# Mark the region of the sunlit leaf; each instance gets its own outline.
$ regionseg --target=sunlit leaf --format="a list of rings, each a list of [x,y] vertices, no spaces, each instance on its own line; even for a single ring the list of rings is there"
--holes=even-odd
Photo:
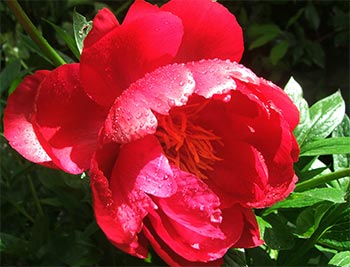
[[[300,156],[315,156],[320,155],[341,154],[349,154],[350,152],[350,137],[338,137],[334,138],[329,138],[313,141],[308,143],[301,147]]]
[[[92,21],[87,21],[85,17],[77,12],[75,11],[74,10],[73,17],[73,27],[75,38],[76,44],[80,54],[81,54],[83,47],[83,43],[85,38],[91,29],[92,27]]]

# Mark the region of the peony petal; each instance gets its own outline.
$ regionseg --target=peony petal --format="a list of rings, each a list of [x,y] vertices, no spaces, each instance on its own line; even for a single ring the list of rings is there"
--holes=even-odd
[[[264,241],[260,239],[260,232],[254,212],[251,209],[244,208],[240,208],[243,214],[244,226],[241,237],[240,238],[237,243],[233,244],[235,248],[249,248],[256,247],[261,245],[265,242]],[[238,205],[231,207],[231,209],[236,209],[240,207],[236,206]]]
[[[219,207],[220,203],[218,197],[209,189],[207,185],[200,180],[195,176],[186,172],[181,171],[176,167],[172,167],[174,172],[178,187],[178,191],[173,195],[168,198],[153,198],[159,209],[150,211],[149,218],[151,224],[161,239],[177,254],[189,261],[198,261],[202,262],[211,261],[221,258],[226,252],[240,237],[243,226],[242,216],[239,210],[227,215],[223,219]]]
[[[128,10],[123,22],[123,26],[130,24],[140,19],[144,19],[145,16],[153,15],[157,15],[160,11],[158,6],[154,5],[151,4],[143,0],[135,0]]]
[[[148,194],[162,198],[168,197],[172,195],[176,192],[177,188],[173,172],[166,158],[163,154],[162,148],[155,136],[148,135],[148,136],[133,142],[123,145],[115,165],[114,170],[112,175],[111,186],[113,192],[117,192],[120,188],[122,184],[125,184],[126,192],[130,192],[132,190],[140,190]]]
[[[149,240],[157,254],[170,266],[178,267],[189,266],[197,267],[200,266],[220,267],[223,263],[223,259],[221,258],[217,260],[213,261],[205,262],[197,262],[189,261],[180,256],[175,252],[160,238],[155,230],[146,222],[145,227],[144,225],[143,231],[145,235]]]
[[[190,69],[196,83],[195,93],[202,96],[206,98],[211,98],[215,94],[224,94],[231,90],[235,90],[237,86],[235,80],[239,82],[245,82],[254,84],[259,85],[259,79],[253,72],[241,65],[235,62],[231,62],[228,60],[225,61],[216,59],[210,60],[201,60],[197,62],[191,62],[185,65]],[[230,98],[222,100],[229,101]]]
[[[262,93],[258,95],[262,97],[267,101],[270,101],[280,110],[283,117],[287,121],[292,131],[298,125],[299,121],[299,112],[297,108],[289,97],[281,88],[269,81],[263,80],[265,79],[260,78],[260,82],[259,91]]]
[[[192,231],[208,237],[219,238],[224,238],[223,233],[218,228],[218,223],[222,221],[221,212],[219,208],[220,204],[220,200],[208,187],[205,183],[200,180],[194,175],[187,172],[184,172],[173,165],[172,171],[173,170],[178,188],[177,193],[168,198],[157,199],[156,203],[163,212],[170,218]]]
[[[231,100],[225,104],[221,101],[213,100],[203,109],[197,122],[213,130],[222,139],[224,146],[216,145],[217,156],[224,160],[217,161],[214,167],[214,171],[209,174],[212,181],[213,190],[219,195],[225,206],[229,206],[233,202],[239,202],[245,206],[259,208],[269,206],[286,197],[291,191],[295,182],[293,164],[295,157],[295,141],[288,124],[283,118],[280,111],[274,107],[271,102],[264,102],[256,96],[252,94],[247,85],[242,89],[243,84],[239,80],[237,90],[231,92]]]
[[[119,200],[115,203],[115,196],[113,196],[107,177],[111,176],[114,163],[119,153],[120,147],[115,143],[109,143],[97,150],[91,162],[90,177],[90,182],[92,190],[93,203],[96,220],[98,224],[111,242],[116,246],[126,252],[142,258],[146,258],[148,253],[146,244],[139,240],[138,236],[135,232],[131,232],[127,221],[125,221],[127,215],[132,216],[131,210],[130,206],[123,205],[125,210],[121,209],[120,202],[130,203],[129,202],[125,195],[119,195]]]
[[[35,102],[35,114],[34,112],[35,127],[41,143],[56,165],[68,172],[75,174],[80,173],[89,168],[91,156],[97,146],[97,140],[98,132],[103,123],[106,111],[97,105],[90,99],[86,95],[81,86],[79,80],[79,64],[66,64],[56,69],[49,74],[41,84]]]
[[[48,166],[54,166],[50,157],[46,152],[40,143],[33,128],[32,121],[32,115],[34,111],[34,103],[37,92],[42,82],[50,73],[49,71],[38,71],[31,75],[26,77],[23,81],[9,97],[7,102],[7,106],[4,112],[4,135],[9,142],[9,144],[23,156],[30,161]]]
[[[156,138],[152,136],[148,136],[144,138],[119,147],[116,143],[105,144],[102,148],[97,151],[92,161],[92,168],[90,172],[92,179],[92,186],[94,198],[94,206],[97,222],[110,240],[118,247],[126,252],[146,258],[147,254],[144,243],[139,240],[140,233],[143,226],[143,220],[148,213],[157,207],[148,194],[160,197],[167,197],[175,193],[177,186],[174,180],[172,171],[166,159],[162,154],[162,149]],[[109,183],[106,177],[111,177]]]
[[[155,116],[152,111],[162,114],[167,114],[171,107],[184,105],[194,90],[194,82],[191,74],[187,68],[182,65],[174,64],[162,67],[148,74],[143,78],[132,84],[116,101],[113,105],[106,120],[105,127],[106,136],[114,141],[122,143],[126,143],[144,136],[155,132],[157,125],[157,121]]]
[[[225,7],[213,1],[207,0],[193,0],[189,1],[177,0],[173,0],[165,4],[161,9],[167,11],[171,12],[180,18],[184,26],[184,36],[178,53],[176,58],[176,62],[182,62],[195,61],[203,59],[210,59],[214,58],[227,59],[234,61],[240,61],[244,49],[243,44],[243,37],[242,30],[235,18]]]
[[[157,12],[146,12],[143,16],[140,12],[132,18],[128,19],[126,24],[123,23],[121,27],[117,27],[110,31],[97,42],[92,45],[84,48],[81,58],[81,79],[84,87],[88,95],[99,104],[106,106],[110,106],[119,95],[135,81],[160,66],[170,63],[177,52],[180,44],[183,33],[183,29],[180,19],[170,13],[157,9]],[[138,1],[134,4],[137,6],[143,5],[142,1]],[[131,10],[138,9],[136,7]]]
[[[93,21],[93,25],[92,28],[89,33],[86,37],[84,41],[84,48],[87,48],[91,46],[98,41],[109,32],[113,30],[114,29],[119,27],[119,23],[115,16],[114,15],[109,9],[105,8],[104,8],[98,12]]]

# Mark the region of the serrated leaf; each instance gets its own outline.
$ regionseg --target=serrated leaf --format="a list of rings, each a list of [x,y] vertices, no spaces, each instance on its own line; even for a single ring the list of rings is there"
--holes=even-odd
[[[20,72],[21,65],[20,64],[20,60],[15,60],[2,69],[2,70],[0,74],[0,95],[7,89],[11,86],[11,84],[15,81],[18,76]]]
[[[309,110],[310,118],[310,122],[308,126],[303,135],[303,139],[300,140],[299,146],[301,147],[311,141],[319,139],[325,138],[332,133],[335,128],[340,124],[343,119],[345,112],[345,104],[343,99],[339,91],[319,101],[312,106]]]
[[[317,203],[325,201],[329,201],[335,203],[344,203],[345,192],[339,189],[335,188],[317,188],[302,192],[295,192],[291,194],[288,198],[283,201],[277,203],[266,211],[267,214],[277,209],[284,208],[299,208],[304,207],[311,206]]]
[[[293,102],[297,107],[299,111],[300,115],[300,120],[298,125],[294,131],[294,135],[295,135],[299,145],[304,138],[307,130],[310,123],[309,107],[307,102],[303,97],[303,91],[301,87],[298,82],[297,83],[293,77],[291,77],[284,89],[286,93],[290,96]]]
[[[278,62],[279,61],[284,57],[288,50],[289,44],[290,43],[286,40],[284,40],[277,44],[271,49],[269,59],[270,57],[270,63],[271,61],[272,65],[276,65]]]
[[[76,44],[80,54],[81,54],[83,47],[83,43],[85,38],[91,29],[92,27],[92,21],[87,21],[85,17],[77,12],[75,10],[73,13],[73,27],[75,38]]]
[[[332,138],[328,138],[314,141],[308,143],[301,147],[300,156],[317,156],[321,155],[342,154],[346,154],[350,153],[350,137],[336,137]]]
[[[350,251],[343,251],[338,253],[329,261],[328,266],[331,267],[350,267]]]
[[[80,53],[78,49],[75,41],[72,36],[67,33],[63,28],[56,25],[48,20],[44,19],[44,21],[45,21],[52,26],[57,34],[67,45],[76,58],[79,60],[80,56]]]

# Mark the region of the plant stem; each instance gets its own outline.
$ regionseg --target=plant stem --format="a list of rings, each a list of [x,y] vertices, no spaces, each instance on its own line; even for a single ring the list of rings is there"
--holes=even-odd
[[[315,188],[317,186],[334,180],[348,176],[350,176],[350,168],[346,168],[341,170],[327,174],[321,175],[311,179],[301,182],[297,184],[295,190],[296,192],[300,191],[304,191],[311,188]]]
[[[56,67],[66,63],[58,53],[50,45],[47,41],[41,34],[28,17],[19,4],[16,0],[7,0],[6,2],[9,8],[23,28],[31,38],[42,51],[52,62]]]
[[[44,215],[44,213],[40,202],[36,191],[31,178],[30,175],[27,175],[30,188],[31,191],[34,199],[35,204],[38,210],[39,215],[43,217]]]

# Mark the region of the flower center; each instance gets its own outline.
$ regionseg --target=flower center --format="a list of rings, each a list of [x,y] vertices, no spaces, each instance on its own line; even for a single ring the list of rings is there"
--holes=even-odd
[[[162,145],[164,151],[169,161],[176,165],[183,170],[191,173],[202,179],[207,179],[206,172],[214,169],[212,167],[216,160],[223,160],[216,156],[213,145],[214,142],[224,145],[223,144],[220,137],[216,136],[213,132],[193,123],[201,110],[205,107],[208,102],[206,102],[199,104],[185,105],[187,106],[173,108],[168,115],[163,115],[157,114],[158,126],[156,134],[155,134]]]

